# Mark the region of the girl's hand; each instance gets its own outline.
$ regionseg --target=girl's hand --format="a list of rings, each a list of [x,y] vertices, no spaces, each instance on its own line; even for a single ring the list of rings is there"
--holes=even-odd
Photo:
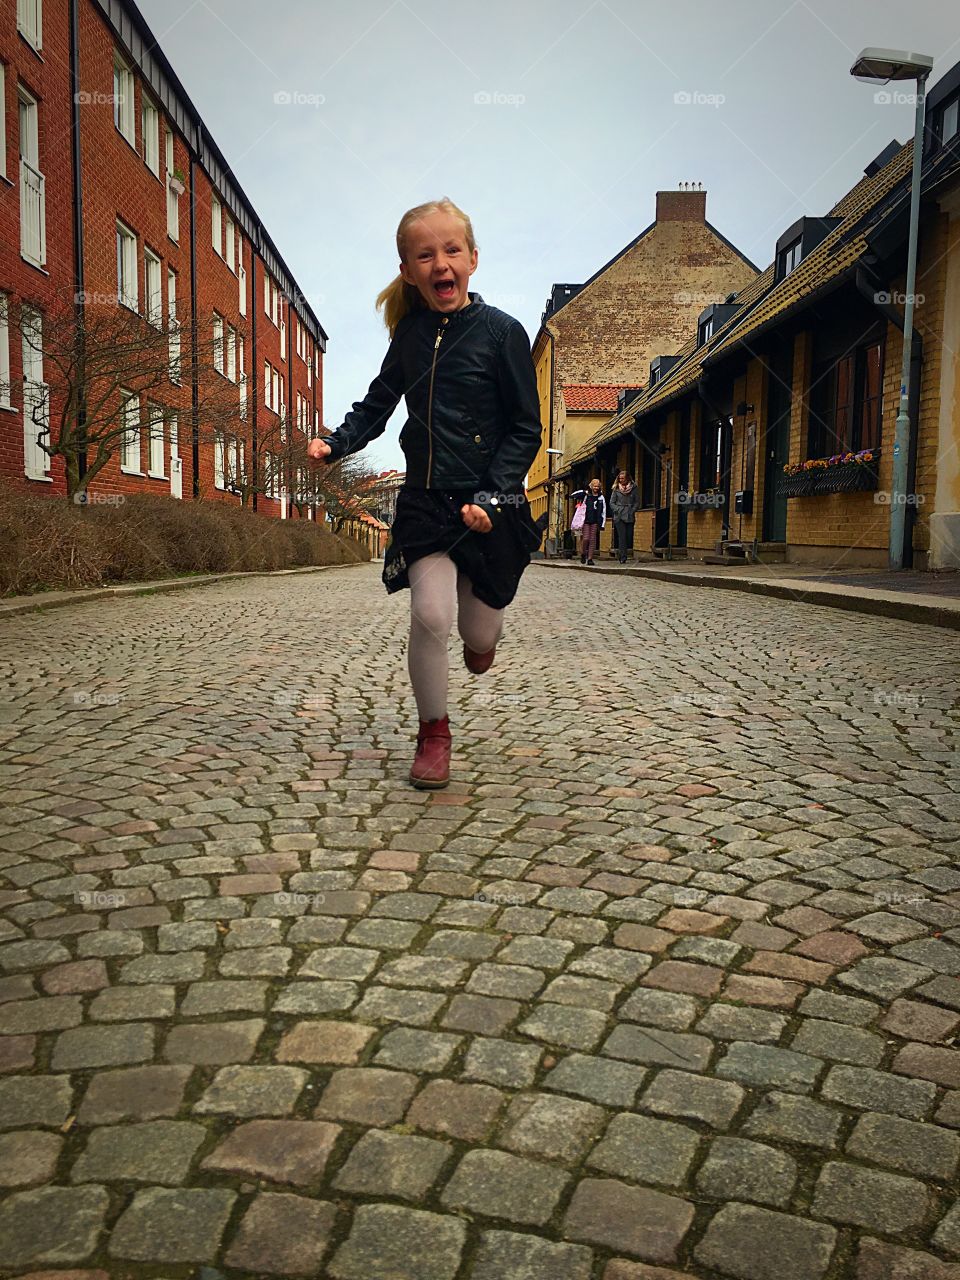
[[[315,438],[308,442],[306,453],[308,460],[311,464],[318,462],[324,462],[326,458],[332,451],[330,447],[325,441],[320,438]]]
[[[475,532],[487,533],[492,530],[492,521],[486,512],[476,504],[466,504],[461,507],[461,516],[469,529]]]

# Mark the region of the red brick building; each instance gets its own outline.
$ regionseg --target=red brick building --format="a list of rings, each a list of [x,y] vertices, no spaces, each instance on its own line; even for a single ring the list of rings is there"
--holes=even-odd
[[[265,514],[315,514],[311,503],[293,505],[306,480],[302,449],[322,424],[322,362],[328,336],[132,0],[0,0],[0,479],[23,491],[63,495],[85,487],[91,498],[142,491],[248,503]],[[81,324],[93,354],[85,378],[67,368]],[[41,446],[70,438],[66,422],[76,422],[73,452],[51,455]]]

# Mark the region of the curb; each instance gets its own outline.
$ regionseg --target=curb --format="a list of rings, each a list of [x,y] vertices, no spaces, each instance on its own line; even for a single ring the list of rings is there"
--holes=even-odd
[[[612,570],[617,576],[652,579],[674,583],[739,591],[785,599],[795,603],[821,605],[871,615],[883,616],[956,630],[960,630],[960,601],[952,607],[939,604],[928,604],[913,597],[906,599],[878,591],[870,594],[852,592],[848,587],[837,584],[834,590],[825,589],[823,585],[793,586],[767,579],[751,579],[714,576],[706,573],[678,572],[656,568],[633,568]],[[544,560],[532,563],[569,570],[592,572],[589,566],[577,564],[556,564],[552,561]],[[600,573],[612,572],[601,568]],[[806,580],[797,579],[799,585]]]
[[[306,566],[268,571],[239,571],[194,577],[121,584],[111,587],[55,592],[43,592],[30,596],[13,597],[5,601],[0,599],[0,619],[35,611],[108,599],[151,594],[206,585],[237,578],[268,577],[312,573],[370,563],[363,560],[341,564]]]

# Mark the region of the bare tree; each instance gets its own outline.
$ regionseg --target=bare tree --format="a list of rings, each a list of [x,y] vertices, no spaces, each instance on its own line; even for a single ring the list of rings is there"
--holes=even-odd
[[[57,294],[52,304],[36,305],[26,299],[9,315],[10,329],[20,337],[31,369],[43,367],[43,382],[25,376],[22,382],[24,413],[35,429],[36,447],[50,458],[63,457],[68,500],[76,501],[121,448],[128,432],[141,427],[141,405],[147,405],[147,430],[161,430],[171,415],[192,415],[192,383],[196,378],[201,439],[211,442],[230,434],[242,436],[241,391],[230,378],[231,360],[223,330],[212,322],[185,325],[165,319],[159,295],[148,299],[144,316],[113,295],[85,294],[79,307],[77,296]],[[81,476],[81,457],[87,461]]]

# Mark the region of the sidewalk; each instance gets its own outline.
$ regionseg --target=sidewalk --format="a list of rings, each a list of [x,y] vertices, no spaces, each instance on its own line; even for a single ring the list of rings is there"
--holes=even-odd
[[[278,576],[319,572],[324,570],[348,567],[368,562],[356,561],[342,564],[301,566],[287,569],[206,574],[139,582],[122,583],[104,587],[94,587],[60,591],[46,591],[0,599],[0,619],[38,610],[90,602],[105,599],[168,591],[210,584],[229,579],[265,576]]]
[[[960,573],[950,571],[930,572],[907,570],[895,573],[885,569],[833,568],[788,564],[716,566],[694,561],[674,560],[665,564],[644,562],[621,566],[615,561],[600,560],[594,568],[583,565],[578,560],[538,559],[531,563],[552,569],[616,576],[651,578],[671,582],[764,594],[790,600],[913,621],[960,630]]]

